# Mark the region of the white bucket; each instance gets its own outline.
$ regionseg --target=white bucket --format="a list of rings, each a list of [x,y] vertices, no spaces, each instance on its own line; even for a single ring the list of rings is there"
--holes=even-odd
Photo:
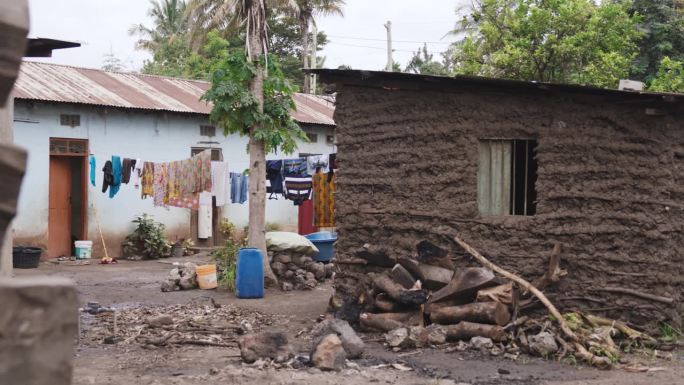
[[[85,240],[74,241],[75,251],[75,255],[76,259],[90,259],[92,254],[92,248],[93,242]]]

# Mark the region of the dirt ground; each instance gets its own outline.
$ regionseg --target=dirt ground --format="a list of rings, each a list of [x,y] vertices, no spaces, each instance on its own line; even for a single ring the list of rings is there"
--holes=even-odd
[[[448,353],[443,350],[429,349],[396,353],[389,351],[378,342],[376,336],[361,336],[369,342],[365,356],[340,373],[325,373],[313,368],[296,370],[255,367],[241,363],[238,348],[214,347],[195,347],[144,349],[135,345],[97,345],[78,343],[75,359],[74,385],[100,384],[125,385],[232,383],[249,384],[336,384],[344,382],[348,385],[379,383],[406,385],[413,384],[537,384],[541,385],[682,384],[681,374],[684,370],[684,352],[674,353],[672,361],[640,357],[641,362],[664,370],[647,373],[629,373],[622,370],[601,371],[583,366],[544,360],[522,356],[516,361],[469,352]],[[15,271],[17,276],[42,274],[67,277],[75,280],[82,305],[91,300],[120,309],[140,306],[151,307],[178,304],[210,302],[211,298],[221,305],[233,304],[241,308],[279,316],[275,329],[285,331],[298,352],[306,353],[309,349],[308,331],[325,310],[332,289],[329,284],[308,292],[284,292],[268,290],[264,299],[242,300],[225,291],[204,291],[198,290],[161,293],[160,282],[167,275],[174,258],[160,261],[122,262],[115,265],[100,265],[74,266],[44,263],[37,269]],[[401,371],[386,364],[403,364],[413,370]],[[179,261],[197,261],[190,257]]]

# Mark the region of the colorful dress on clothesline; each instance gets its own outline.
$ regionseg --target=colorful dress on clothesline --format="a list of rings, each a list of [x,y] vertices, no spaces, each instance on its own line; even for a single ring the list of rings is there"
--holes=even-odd
[[[336,176],[334,173],[331,178],[330,178],[328,173],[318,172],[313,177],[314,203],[314,226],[319,227],[334,227],[335,198],[336,186]]]
[[[154,163],[154,192],[153,197],[155,206],[167,206],[168,202],[168,164],[164,163]]]
[[[150,162],[144,162],[142,169],[141,182],[141,195],[143,199],[154,196],[154,163]]]

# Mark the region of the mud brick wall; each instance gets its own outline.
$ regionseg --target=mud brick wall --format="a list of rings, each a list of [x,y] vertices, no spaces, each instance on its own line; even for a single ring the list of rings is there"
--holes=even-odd
[[[561,308],[578,307],[646,326],[659,318],[681,323],[684,281],[684,107],[681,102],[663,103],[660,99],[508,89],[482,87],[456,90],[422,90],[338,85],[336,112],[339,169],[337,201],[338,259],[356,257],[365,244],[389,249],[392,256],[413,255],[416,242],[426,239],[452,250],[458,267],[475,263],[441,232],[446,229],[453,230],[496,263],[531,280],[542,274],[555,241],[563,245],[562,267],[569,273],[550,294]],[[478,138],[538,139],[537,215],[531,216],[484,217],[479,214],[477,200]],[[675,307],[629,296],[595,291],[613,285],[677,299]],[[646,108],[657,108],[656,113],[665,111],[666,115],[646,115]]]

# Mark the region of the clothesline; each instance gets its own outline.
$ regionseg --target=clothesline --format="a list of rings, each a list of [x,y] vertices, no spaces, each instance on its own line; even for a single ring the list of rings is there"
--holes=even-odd
[[[103,174],[102,193],[109,191],[109,198],[115,198],[122,184],[132,184],[137,189],[141,189],[141,199],[152,198],[155,206],[188,208],[197,210],[201,205],[212,205],[215,196],[216,206],[224,206],[230,198],[232,203],[244,203],[247,198],[248,177],[235,178],[229,179],[228,163],[221,161],[211,161],[211,150],[206,150],[196,155],[182,161],[160,162],[152,162],[129,158],[123,158],[113,154],[111,160],[107,160],[102,170]],[[95,186],[96,158],[92,154],[89,161],[91,185]],[[228,186],[228,182],[233,182],[233,187]],[[232,192],[231,197],[227,195]]]

